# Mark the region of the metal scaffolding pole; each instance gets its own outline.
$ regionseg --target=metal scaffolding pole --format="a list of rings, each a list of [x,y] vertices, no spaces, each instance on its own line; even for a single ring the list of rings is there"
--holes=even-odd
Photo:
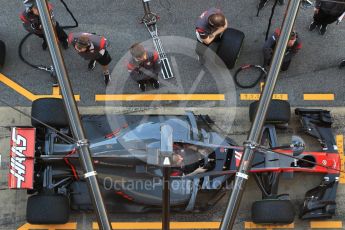
[[[70,126],[74,136],[78,140],[77,144],[79,152],[79,156],[80,162],[83,167],[85,179],[88,185],[90,196],[93,203],[94,209],[96,211],[99,228],[105,230],[110,230],[112,229],[110,224],[97,180],[97,174],[94,168],[89,147],[89,143],[85,136],[81,122],[79,112],[75,101],[74,96],[63,59],[60,48],[58,44],[56,32],[51,19],[50,13],[48,9],[47,0],[35,0],[39,11],[41,21],[53,63],[56,74],[58,80],[65,105],[66,111],[70,121]]]
[[[294,24],[298,11],[301,0],[290,0],[287,9],[281,30],[281,34],[275,49],[270,68],[263,92],[262,93],[256,115],[246,142],[245,143],[245,150],[238,170],[236,174],[233,191],[228,202],[226,210],[221,223],[220,228],[222,230],[232,229],[235,221],[248,178],[248,173],[251,168],[255,147],[260,140],[262,134],[262,130],[265,120],[266,115],[275,87],[286,49]]]
[[[169,125],[165,124],[161,125],[161,142],[160,155],[163,174],[163,179],[162,177],[163,182],[162,195],[162,230],[169,230],[170,228],[170,174],[172,165],[173,143],[173,130]]]

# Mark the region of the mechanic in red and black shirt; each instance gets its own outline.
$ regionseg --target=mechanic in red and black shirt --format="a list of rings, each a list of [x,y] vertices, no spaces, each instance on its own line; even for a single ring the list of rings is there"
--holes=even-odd
[[[130,51],[132,58],[128,62],[127,67],[131,77],[139,84],[139,88],[144,92],[148,83],[154,87],[152,88],[158,89],[159,85],[158,76],[161,70],[161,64],[159,59],[159,55],[157,51],[149,51],[144,48],[141,44],[135,43],[130,47]]]
[[[285,71],[288,69],[292,59],[298,52],[302,47],[302,44],[298,35],[296,31],[292,31],[290,35],[290,38],[288,43],[283,61],[281,68],[281,71]],[[277,28],[274,33],[265,43],[263,48],[264,60],[264,64],[265,68],[269,67],[273,54],[273,52],[275,48],[281,32],[280,28]]]
[[[225,17],[221,10],[213,7],[202,13],[199,17],[196,22],[196,34],[198,41],[206,45],[210,45],[213,41],[218,41],[222,33],[227,29],[228,25],[227,19]]]
[[[40,20],[39,13],[38,9],[36,5],[36,2],[32,0],[24,0],[24,4],[26,8],[20,15],[20,18],[22,22],[25,29],[26,30],[30,33],[32,33],[39,37],[43,39],[42,47],[44,51],[45,50],[47,49],[47,43],[44,34],[42,25]],[[49,2],[48,6],[53,24],[55,27],[57,34],[59,40],[64,48],[67,49],[68,47],[67,39],[67,35],[64,30],[60,27],[58,22],[54,19],[53,11],[53,7]]]
[[[221,35],[228,27],[228,23],[223,13],[220,9],[213,7],[203,12],[198,18],[195,25],[196,29],[196,35],[198,42],[196,48],[196,53],[198,54],[199,60],[202,64],[204,61],[203,56],[208,46],[213,50],[216,51],[220,42]]]
[[[107,41],[105,37],[89,33],[83,32],[77,33],[70,33],[68,37],[68,41],[74,48],[80,56],[86,60],[90,60],[88,66],[88,70],[94,70],[97,61],[102,67],[104,78],[105,85],[108,85],[111,79],[110,77],[110,73],[108,65],[113,60],[106,49]]]

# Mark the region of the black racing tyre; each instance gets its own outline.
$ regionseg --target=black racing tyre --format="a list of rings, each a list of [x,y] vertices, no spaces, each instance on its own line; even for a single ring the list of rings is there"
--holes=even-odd
[[[251,213],[252,217],[252,221],[255,223],[266,223],[289,224],[293,222],[295,217],[295,213],[293,205],[290,200],[280,200],[276,199],[278,200],[263,200],[254,202],[252,205]]]
[[[267,113],[266,119],[266,123],[277,124],[285,124],[289,122],[290,121],[291,113],[291,108],[289,102],[282,100],[272,100],[269,106]],[[249,109],[249,117],[251,122],[253,122],[257,109],[259,102],[260,101],[256,101],[256,102],[251,103]]]
[[[0,40],[0,71],[3,66],[5,62],[6,51],[6,47],[4,42]]]
[[[67,197],[63,195],[45,195],[39,194],[41,195],[34,195],[29,197],[27,202],[26,217],[27,222],[31,224],[63,224],[68,222],[70,210],[69,205],[69,201]]]
[[[65,109],[63,102],[63,100],[58,98],[42,98],[34,101],[33,101],[32,105],[31,116],[37,119],[42,122],[47,124],[55,128],[64,127],[68,127],[69,125],[68,119],[66,114]],[[32,126],[35,127],[43,127],[43,125],[35,120],[31,119]]]
[[[229,69],[233,68],[236,62],[238,57],[245,37],[244,33],[238,30],[231,28],[227,28],[224,32],[222,36],[220,44],[217,51],[217,55],[223,60],[225,64]]]

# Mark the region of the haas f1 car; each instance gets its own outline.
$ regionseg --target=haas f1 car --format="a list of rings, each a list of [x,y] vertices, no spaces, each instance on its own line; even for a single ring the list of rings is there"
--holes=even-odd
[[[238,146],[234,141],[227,137],[223,137],[213,130],[213,121],[206,115],[195,115],[188,111],[185,115],[172,116],[168,115],[152,115],[148,116],[130,115],[82,115],[82,120],[90,145],[93,161],[98,174],[103,196],[109,211],[124,212],[142,212],[160,210],[162,201],[162,167],[158,163],[160,144],[160,126],[165,123],[173,128],[173,164],[171,170],[170,195],[171,209],[175,211],[203,211],[215,205],[229,189],[241,159],[243,147]],[[10,189],[26,189],[29,195],[27,203],[27,222],[35,224],[60,224],[68,221],[70,210],[93,210],[88,190],[78,158],[78,145],[74,143],[62,100],[45,98],[34,101],[32,107],[32,127],[12,127],[10,161],[9,184]],[[314,109],[296,109],[295,113],[299,117],[303,129],[309,134],[319,140],[323,148],[322,152],[305,152],[300,143],[279,147],[275,128],[287,125],[290,119],[290,105],[284,101],[273,100],[270,106],[260,145],[268,147],[257,147],[251,171],[262,193],[262,200],[254,202],[252,206],[252,220],[257,223],[292,223],[295,215],[293,206],[287,195],[278,194],[279,177],[284,174],[292,176],[294,172],[316,173],[325,174],[320,185],[306,192],[304,202],[301,206],[299,216],[303,219],[331,218],[335,214],[336,206],[335,200],[340,168],[340,158],[337,152],[334,137],[331,130],[332,119],[329,111]],[[257,102],[250,105],[250,118],[253,119],[257,106]]]

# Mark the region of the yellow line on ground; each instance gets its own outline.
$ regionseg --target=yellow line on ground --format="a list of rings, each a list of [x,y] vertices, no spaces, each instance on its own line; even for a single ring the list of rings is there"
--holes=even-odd
[[[111,224],[113,229],[129,229],[133,230],[144,229],[162,229],[162,223],[160,222],[112,222]],[[170,222],[170,229],[218,229],[220,225],[220,222]],[[93,221],[92,228],[93,229],[99,229],[98,227],[98,223],[94,222]]]
[[[345,177],[344,173],[345,169],[345,164],[344,147],[344,136],[342,135],[338,135],[336,136],[336,140],[339,156],[340,154],[341,164],[341,169],[339,181],[340,184],[345,184]]]
[[[10,88],[12,89],[26,98],[31,101],[33,101],[40,98],[62,98],[62,96],[58,94],[55,94],[54,87],[53,90],[53,95],[36,95],[31,92],[9,78],[4,75],[0,73],[0,82],[4,83],[6,85]],[[75,100],[80,101],[80,95],[75,95]]]
[[[52,89],[53,87],[52,92],[52,94],[55,95],[60,95],[60,90],[59,86],[53,86]]]
[[[35,95],[36,98],[35,97],[35,101],[37,99],[44,98],[62,98],[62,95]],[[80,101],[80,95],[74,95],[74,97],[76,101]]]
[[[31,230],[35,229],[44,230],[44,229],[51,230],[76,230],[77,228],[77,223],[69,223],[58,225],[34,225],[27,223],[16,229],[19,230]]]
[[[240,94],[240,100],[259,100],[261,94]],[[288,100],[288,94],[274,94],[272,98],[274,99],[283,100]]]
[[[284,225],[280,225],[264,224],[256,224],[252,222],[245,222],[244,225],[245,229],[278,229],[276,228],[283,229],[293,229],[294,227],[294,223]]]
[[[333,101],[335,99],[335,95],[333,94],[304,94],[303,97],[304,95],[304,100],[318,100],[325,101],[323,100],[329,101]]]
[[[31,92],[27,90],[15,82],[8,78],[4,75],[0,73],[0,81],[2,82],[6,85],[11,88],[15,91],[28,99],[32,101],[36,99],[37,99],[36,95],[35,95]]]
[[[310,228],[315,229],[342,229],[342,221],[311,221],[310,224]]]
[[[260,82],[260,89],[261,93],[263,90],[263,88],[265,84],[265,82]]]
[[[96,95],[95,98],[96,101],[224,101],[225,99],[225,95],[223,94],[120,94],[116,95]]]

